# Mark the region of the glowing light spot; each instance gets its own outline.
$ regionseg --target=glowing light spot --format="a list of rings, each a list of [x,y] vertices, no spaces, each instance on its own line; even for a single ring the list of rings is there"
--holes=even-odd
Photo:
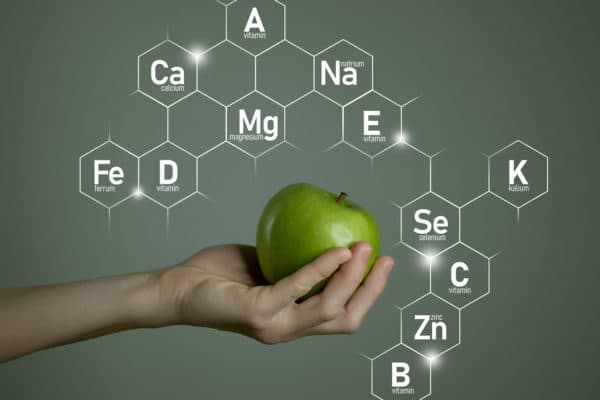
[[[133,194],[134,198],[139,199],[141,199],[144,195],[143,191],[139,188],[138,188],[134,190],[132,194]]]
[[[427,355],[426,357],[428,361],[431,366],[435,366],[439,365],[440,361],[440,357],[438,355],[434,354],[429,354],[431,355]]]
[[[407,136],[405,132],[400,132],[396,134],[394,138],[397,145],[398,144],[403,144],[407,143]]]

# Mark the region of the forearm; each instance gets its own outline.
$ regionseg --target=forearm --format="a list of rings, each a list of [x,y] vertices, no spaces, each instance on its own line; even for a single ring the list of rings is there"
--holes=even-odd
[[[14,289],[0,289],[0,363],[5,362],[37,350],[78,341],[130,329],[162,326],[174,322],[167,296],[161,293],[158,273],[142,273],[67,284]]]

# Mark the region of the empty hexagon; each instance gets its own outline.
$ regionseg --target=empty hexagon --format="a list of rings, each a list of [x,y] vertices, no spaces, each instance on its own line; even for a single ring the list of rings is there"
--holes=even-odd
[[[490,188],[491,192],[516,207],[522,207],[546,193],[548,189],[548,157],[544,154],[523,142],[519,140],[490,156]]]
[[[341,105],[345,105],[372,89],[373,56],[345,40],[341,40],[332,46],[317,54],[315,58],[315,89],[325,96]]]
[[[389,148],[399,141],[401,129],[401,107],[376,92],[371,92],[345,107],[344,114],[344,140],[356,147],[370,156],[374,156]]]
[[[280,2],[273,0],[239,0],[228,6],[228,39],[234,42],[255,55],[283,40],[285,36],[285,6]]]
[[[254,92],[231,105],[227,110],[228,128],[227,141],[246,151],[253,156],[257,157],[280,143],[284,140],[284,112],[283,108],[259,93]]]
[[[432,292],[458,307],[464,307],[470,304],[489,293],[489,261],[486,257],[462,244],[458,244],[435,257],[431,264],[431,288]]]
[[[381,185],[380,190],[381,196],[392,201],[397,204],[405,204],[423,193],[427,192],[429,188],[429,158],[405,145],[399,144],[374,159],[372,171],[372,180],[383,182],[394,182],[394,184],[386,185]],[[393,238],[397,241],[397,237]]]
[[[228,42],[224,42],[205,53],[198,67],[198,90],[215,99],[225,105],[228,105],[250,92],[254,90],[254,57]]]
[[[487,157],[476,151],[470,146],[459,146],[441,152],[435,155],[432,159],[433,178],[432,181],[432,190],[456,204],[464,204],[472,200],[479,195],[487,191]]]
[[[170,109],[170,140],[176,143],[192,153],[200,155],[206,152],[225,141],[225,108],[204,95],[199,93],[195,93],[183,102],[179,103]]]
[[[147,196],[158,202],[165,207],[170,207],[194,193],[196,190],[196,159],[191,155],[182,150],[171,143],[166,143],[140,158],[140,190]]]
[[[135,95],[127,96],[120,101],[115,101],[110,105],[116,110],[111,113],[110,127],[111,131],[111,137],[115,142],[136,154],[142,154],[150,150],[165,141],[167,129],[167,119],[164,107],[148,97],[140,93]]]
[[[313,90],[313,56],[300,48],[286,41],[272,48],[257,58],[257,88],[270,97],[283,104],[288,104]]]
[[[401,239],[404,244],[427,256],[433,256],[450,247],[459,241],[459,212],[458,208],[435,193],[427,193],[402,208],[402,220]]]
[[[405,346],[401,344],[388,350],[372,360],[372,394],[383,400],[403,398],[419,400],[429,395],[431,391],[430,382],[431,367],[428,360]]]
[[[407,306],[402,311],[402,343],[403,343],[425,356],[434,358],[454,347],[460,343],[460,313],[458,309],[441,300],[431,293]]]
[[[320,152],[340,141],[342,128],[342,112],[341,108],[332,102],[315,92],[312,93],[286,108],[286,139],[304,150],[308,150],[316,152]],[[311,118],[306,118],[308,114]]]
[[[108,141],[80,157],[80,191],[108,208],[130,197],[137,191],[138,185],[137,175],[138,171],[138,161],[136,156],[125,149],[112,142]]]
[[[170,40],[166,40],[144,53],[138,57],[138,90],[139,90],[165,106],[168,106],[192,93],[196,90],[196,59],[193,54]]]

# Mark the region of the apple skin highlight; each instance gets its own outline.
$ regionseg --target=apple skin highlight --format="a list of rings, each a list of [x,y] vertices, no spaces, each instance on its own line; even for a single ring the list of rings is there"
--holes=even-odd
[[[272,197],[266,205],[260,218],[257,230],[256,245],[259,263],[265,279],[272,284],[293,273],[329,250],[338,247],[351,247],[358,242],[363,241],[371,244],[372,250],[364,275],[366,277],[378,256],[380,245],[380,235],[376,221],[365,209],[349,200],[346,194],[337,195],[307,183],[298,183],[286,187]],[[314,286],[306,297],[316,294],[326,285],[327,279]]]

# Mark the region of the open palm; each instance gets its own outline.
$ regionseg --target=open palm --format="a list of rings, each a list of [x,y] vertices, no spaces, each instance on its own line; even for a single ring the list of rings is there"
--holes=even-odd
[[[198,253],[165,274],[168,289],[177,296],[180,318],[186,324],[206,326],[240,333],[268,344],[288,341],[303,336],[319,334],[352,333],[359,328],[365,315],[375,302],[385,287],[393,262],[390,257],[380,257],[365,281],[361,284],[366,265],[371,249],[367,243],[359,243],[350,250],[346,248],[332,249],[296,272],[273,285],[269,285],[263,278],[254,247],[242,245],[224,245],[209,248]],[[331,276],[331,278],[324,291],[299,304],[295,301],[308,293],[313,286]]]

